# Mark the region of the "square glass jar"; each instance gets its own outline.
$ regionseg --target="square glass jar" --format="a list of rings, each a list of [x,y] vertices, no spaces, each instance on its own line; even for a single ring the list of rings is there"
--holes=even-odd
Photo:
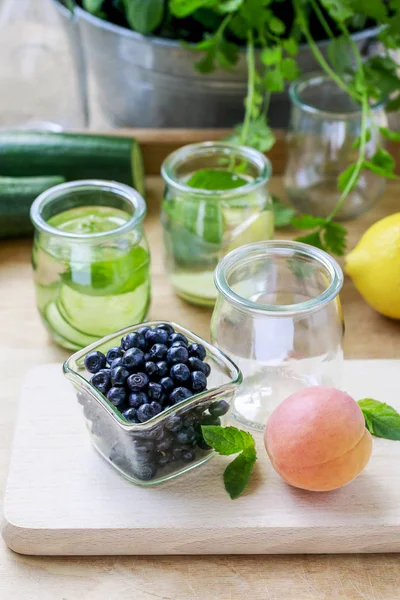
[[[78,401],[81,406],[91,441],[96,450],[122,475],[129,480],[140,485],[150,485],[170,479],[202,464],[213,456],[214,452],[202,439],[200,426],[210,424],[225,424],[231,410],[221,417],[212,417],[207,409],[214,403],[223,400],[232,407],[236,390],[242,381],[242,374],[236,365],[222,352],[198,336],[173,322],[167,322],[176,332],[185,335],[190,343],[202,344],[207,351],[205,361],[212,367],[208,382],[209,389],[171,407],[144,423],[129,423],[114,405],[89,382],[91,375],[85,368],[84,359],[88,353],[96,350],[105,354],[111,347],[119,345],[121,338],[145,325],[153,327],[166,321],[153,321],[132,326],[105,337],[72,355],[64,364],[63,369],[65,375],[71,382],[76,392]],[[188,442],[182,442],[182,432],[191,434]]]

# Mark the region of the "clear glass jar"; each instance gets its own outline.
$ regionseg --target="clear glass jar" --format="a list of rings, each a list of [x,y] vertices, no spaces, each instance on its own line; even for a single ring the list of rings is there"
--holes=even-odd
[[[216,269],[215,280],[219,293],[211,323],[211,339],[218,348],[229,354],[243,372],[244,382],[237,393],[233,414],[236,419],[250,427],[263,428],[271,412],[289,395],[303,388],[315,385],[339,386],[343,356],[341,343],[344,329],[342,313],[338,295],[343,283],[343,274],[338,264],[326,253],[309,245],[291,241],[272,241],[247,245],[232,252],[221,261]]]
[[[31,218],[35,228],[35,235],[33,251],[33,265],[37,304],[42,319],[52,338],[62,346],[71,349],[79,349],[120,328],[143,321],[147,314],[150,301],[149,251],[142,224],[146,211],[145,201],[138,192],[128,186],[114,182],[87,180],[61,184],[46,191],[37,198],[31,208]]]
[[[0,49],[2,58],[0,62],[0,77],[2,88],[0,96],[0,128],[20,128],[55,131],[71,128],[82,128],[87,126],[88,115],[83,55],[76,25],[72,13],[65,7],[60,5],[58,10],[62,12],[67,24],[65,29],[52,0],[0,0]],[[69,27],[70,35],[66,34]]]
[[[271,173],[271,166],[267,158],[258,151],[221,142],[207,142],[183,147],[171,154],[162,164],[162,173],[166,186],[162,209],[167,271],[171,282],[177,294],[186,300],[195,304],[213,306],[217,294],[213,279],[213,272],[220,259],[231,250],[249,242],[271,239],[274,231],[273,216],[268,189],[268,183]]]
[[[291,85],[289,93],[292,105],[290,132],[288,142],[288,159],[284,181],[289,200],[299,212],[321,217],[327,217],[336,205],[340,195],[337,182],[339,174],[358,159],[358,151],[353,145],[361,130],[361,107],[353,101],[348,94],[336,85],[328,76],[321,74],[310,74],[300,78]],[[372,208],[384,191],[385,179],[364,169],[355,188],[351,191],[336,218],[344,220],[354,218]],[[373,155],[382,141],[378,126],[387,126],[387,121],[383,102],[372,107],[372,116],[367,125],[371,132],[371,139],[367,142],[366,151],[367,160]]]
[[[92,376],[85,369],[84,360],[87,353],[96,350],[105,353],[111,348],[120,344],[121,337],[136,330],[142,325],[155,326],[161,322],[149,322],[117,332],[80,351],[67,360],[64,365],[64,373],[76,390],[78,402],[82,407],[84,416],[91,441],[98,452],[121,474],[130,481],[140,485],[151,485],[175,477],[204,463],[214,455],[214,451],[205,443],[200,430],[201,425],[225,425],[229,417],[228,412],[236,391],[242,380],[241,372],[231,360],[217,349],[196,335],[174,323],[170,323],[177,333],[181,333],[192,343],[202,344],[207,352],[205,361],[211,368],[208,384],[209,389],[193,396],[165,410],[145,423],[133,424],[126,420],[116,407],[87,380]],[[196,437],[190,445],[191,450],[189,456],[181,457],[180,450],[187,448],[187,442],[183,443],[179,439],[179,433],[192,426],[196,433]],[[228,405],[219,418],[209,412],[209,407],[222,400]],[[167,441],[168,451],[164,450]],[[158,446],[163,442],[163,447]]]

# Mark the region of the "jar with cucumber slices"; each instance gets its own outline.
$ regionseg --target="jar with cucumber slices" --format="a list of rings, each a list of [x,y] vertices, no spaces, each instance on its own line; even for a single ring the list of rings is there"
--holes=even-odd
[[[192,303],[205,306],[212,306],[216,299],[216,290],[213,277],[215,267],[221,258],[233,249],[252,242],[272,239],[274,230],[272,203],[268,191],[268,183],[271,173],[271,164],[264,155],[255,150],[222,142],[207,142],[183,147],[168,156],[162,167],[162,175],[166,185],[161,214],[164,231],[166,265],[171,284],[179,296]]]
[[[31,208],[31,218],[35,228],[35,238],[33,252],[33,264],[37,303],[40,314],[52,338],[63,347],[70,349],[80,349],[119,329],[145,320],[150,302],[149,250],[142,226],[146,210],[145,202],[140,194],[128,186],[120,183],[96,180],[87,180],[61,184],[46,191],[36,199]]]

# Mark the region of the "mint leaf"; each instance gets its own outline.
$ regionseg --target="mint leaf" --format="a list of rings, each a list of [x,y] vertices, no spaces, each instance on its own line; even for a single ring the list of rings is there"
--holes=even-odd
[[[314,217],[310,215],[300,215],[302,216],[292,218],[292,224],[295,228],[302,229],[311,229],[316,227],[320,227],[325,225],[325,219],[317,217]]]
[[[316,247],[320,249],[324,249],[323,244],[321,240],[320,234],[318,231],[307,235],[297,237],[296,240],[297,241],[311,245]]]
[[[101,9],[103,4],[104,0],[83,0],[83,8],[89,12],[95,14]]]
[[[297,78],[300,74],[300,70],[296,62],[293,58],[284,58],[281,62],[280,66],[281,72],[284,78],[291,81]]]
[[[126,13],[126,18],[131,28],[139,33],[146,34],[155,30],[162,22],[164,14],[164,0],[146,0],[144,3],[143,0],[123,0]]]
[[[362,399],[358,403],[363,413],[365,420],[367,429],[375,436],[387,439],[396,440],[400,440],[400,414],[392,407],[386,404],[370,398]]]
[[[387,151],[380,147],[379,147],[369,162],[370,162],[376,166],[385,170],[392,173],[395,167],[395,162],[391,154]]]
[[[383,137],[391,141],[398,142],[400,142],[400,132],[396,132],[389,129],[385,127],[379,127],[379,129]]]
[[[323,237],[324,242],[325,250],[329,251],[339,256],[343,256],[345,252],[347,245],[346,241],[347,235],[347,231],[345,227],[341,224],[336,222],[327,222],[324,228]]]
[[[229,494],[232,500],[237,499],[243,492],[247,485],[257,457],[255,450],[247,450],[238,456],[229,464],[224,473],[224,480],[225,488]]]
[[[286,28],[285,24],[282,20],[275,16],[272,16],[267,22],[268,25],[270,30],[274,33],[279,35],[285,32]]]
[[[254,449],[254,440],[250,433],[231,426],[227,427],[215,426],[202,426],[202,430],[203,436],[207,444],[213,447],[220,455],[228,455],[235,454],[250,449]]]
[[[294,38],[289,38],[282,41],[283,47],[284,49],[289,55],[294,56],[297,54],[298,50],[298,45]]]
[[[230,455],[240,453],[228,466],[225,470],[224,475],[224,479],[225,487],[231,498],[235,499],[239,497],[247,485],[251,473],[257,458],[254,439],[250,433],[231,426],[227,427],[213,426],[202,426],[201,428],[204,439],[207,444],[215,449],[220,455]]]
[[[280,199],[275,196],[272,196],[272,210],[274,214],[274,220],[276,229],[277,228],[285,227],[290,225],[295,214],[295,210],[291,207],[281,202]]]
[[[339,191],[344,192],[358,167],[356,163],[352,163],[338,176],[338,187]],[[355,179],[349,190],[350,191],[353,189],[357,182],[357,179]]]
[[[282,57],[282,51],[281,47],[277,45],[272,47],[267,47],[262,50],[260,58],[263,63],[267,66],[272,66],[280,62]]]
[[[269,92],[279,92],[284,90],[284,81],[282,73],[279,69],[275,69],[266,72],[264,80],[265,86]]]
[[[193,188],[212,191],[222,191],[235,189],[244,185],[248,184],[248,181],[244,178],[235,173],[225,170],[208,168],[210,169],[201,169],[195,172],[187,182],[187,185]]]
[[[250,124],[245,144],[262,152],[266,152],[271,149],[275,142],[275,136],[273,132],[266,122],[264,117],[260,116],[252,121]],[[228,141],[235,144],[242,145],[241,135],[244,127],[242,124],[235,127],[233,134],[225,138]]]
[[[189,16],[193,14],[197,9],[201,8],[205,8],[216,4],[215,0],[169,0],[169,7],[172,14],[176,17],[180,18],[184,18]],[[148,0],[138,0],[141,4],[146,4]]]

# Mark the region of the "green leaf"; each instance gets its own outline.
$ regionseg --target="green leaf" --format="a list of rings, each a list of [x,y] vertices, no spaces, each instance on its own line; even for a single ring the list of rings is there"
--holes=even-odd
[[[279,92],[284,90],[284,80],[281,71],[277,69],[271,70],[266,72],[264,80],[265,85],[266,89],[270,92]]]
[[[247,184],[249,184],[247,180],[236,173],[221,169],[214,169],[210,168],[208,169],[201,169],[195,172],[187,182],[187,185],[193,188],[204,190],[218,191],[235,189]]]
[[[300,74],[300,70],[296,62],[293,58],[284,58],[281,62],[280,69],[283,76],[286,80],[291,81],[297,78]]]
[[[272,196],[272,208],[274,215],[275,228],[285,227],[290,225],[295,214],[295,210],[291,207],[281,202],[280,199],[275,196]]]
[[[83,8],[89,12],[93,14],[95,14],[99,12],[102,7],[104,0],[83,0]]]
[[[326,250],[330,252],[339,256],[343,256],[345,252],[347,245],[347,231],[345,227],[341,224],[336,222],[327,222],[324,228],[323,237],[325,251]]]
[[[339,191],[344,192],[354,175],[358,168],[358,166],[356,163],[352,163],[339,175],[338,180],[338,187]],[[354,188],[357,182],[358,178],[355,178],[349,190],[350,192]]]
[[[226,0],[222,2],[218,2],[216,8],[218,12],[223,14],[225,13],[229,13],[237,11],[243,4],[244,0]]]
[[[255,450],[251,450],[242,453],[231,462],[225,470],[224,475],[224,480],[225,488],[229,494],[232,500],[237,499],[242,493],[246,487],[257,458]]]
[[[261,53],[261,61],[267,66],[272,66],[277,64],[281,61],[282,55],[282,47],[278,46],[268,47],[264,48]]]
[[[361,138],[359,135],[354,141],[352,145],[352,149],[355,150],[360,148],[361,142]],[[368,128],[366,131],[366,137],[365,141],[368,142],[371,140],[371,130]]]
[[[379,129],[383,137],[391,141],[398,142],[400,142],[400,132],[396,132],[389,129],[385,127],[379,127]]]
[[[343,22],[352,17],[355,11],[352,9],[350,1],[346,0],[321,0],[321,3],[327,11],[333,20],[339,22]],[[371,0],[367,0],[368,2]]]
[[[398,176],[394,173],[383,168],[377,165],[370,161],[364,161],[362,165],[362,168],[370,171],[382,177],[389,179],[398,179]]]
[[[398,96],[389,102],[388,103],[385,108],[387,112],[395,112],[399,110],[400,110],[400,93]]]
[[[294,56],[297,54],[298,50],[298,45],[296,41],[292,38],[288,38],[288,39],[283,40],[282,44],[284,49],[289,55]]]
[[[400,414],[393,408],[386,404],[370,398],[357,401],[365,417],[366,426],[370,433],[378,437],[394,440],[400,440]]]
[[[292,224],[295,228],[302,229],[310,229],[318,227],[324,226],[326,222],[325,219],[308,215],[300,215],[302,216],[292,218]]]
[[[312,246],[314,246],[320,249],[324,249],[324,247],[319,232],[314,232],[312,233],[304,236],[300,236],[296,238],[296,242],[297,241],[308,244]]]
[[[352,65],[352,53],[351,46],[348,40],[343,36],[335,38],[329,43],[327,50],[328,57],[331,64],[339,75],[343,75],[347,71],[351,69]]]
[[[145,34],[152,32],[159,27],[162,22],[164,14],[164,0],[146,0],[144,3],[143,0],[123,0],[126,14],[127,21],[132,29],[140,33]]]
[[[379,168],[384,170],[389,173],[392,173],[395,167],[395,161],[391,154],[387,151],[380,146],[372,157],[369,162]]]
[[[239,145],[243,144],[256,149],[261,152],[266,152],[271,149],[275,142],[275,134],[265,121],[265,117],[261,116],[252,121],[249,126],[247,136],[243,142],[242,139],[243,124],[236,126],[232,135],[227,137],[226,139],[231,142]]]
[[[193,14],[197,9],[212,6],[215,4],[215,0],[169,0],[169,7],[172,15],[178,18],[184,18],[189,16]],[[146,4],[149,0],[137,0],[141,4]]]
[[[275,16],[272,17],[272,18],[268,20],[268,25],[270,30],[274,33],[278,35],[282,34],[284,33],[286,29],[286,25],[285,24],[282,20]]]
[[[352,0],[352,5],[355,12],[363,13],[368,17],[375,20],[380,21],[385,19],[387,15],[387,9],[385,3],[380,0]]]
[[[204,439],[208,445],[214,448],[220,455],[232,455],[247,450],[254,450],[255,445],[254,440],[251,434],[243,430],[241,430],[231,426],[227,427],[215,426],[203,426],[201,427]]]

